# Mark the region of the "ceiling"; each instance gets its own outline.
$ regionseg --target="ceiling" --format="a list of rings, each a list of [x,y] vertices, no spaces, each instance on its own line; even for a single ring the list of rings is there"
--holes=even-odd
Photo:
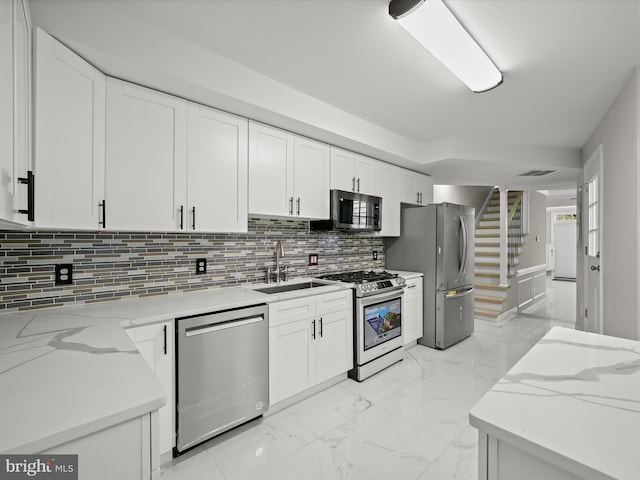
[[[532,186],[555,189],[573,185],[582,165],[580,151],[640,59],[640,0],[516,0],[449,0],[445,2],[504,73],[504,84],[491,91],[475,95],[387,15],[388,0],[29,0],[33,21],[109,74],[244,115],[433,175],[439,184]],[[521,173],[533,170],[556,170],[545,177],[519,177]]]

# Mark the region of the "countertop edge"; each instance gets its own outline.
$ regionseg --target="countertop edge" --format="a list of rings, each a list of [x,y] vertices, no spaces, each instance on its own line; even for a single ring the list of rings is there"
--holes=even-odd
[[[469,423],[479,431],[492,436],[500,440],[504,441],[525,452],[550,463],[557,467],[579,476],[588,480],[616,480],[616,478],[599,471],[539,444],[526,439],[516,433],[510,431],[485,421],[475,415],[474,416],[473,407],[469,413]]]
[[[39,438],[30,442],[11,447],[3,452],[7,454],[18,454],[42,452],[68,443],[96,433],[125,422],[151,413],[166,404],[166,393],[161,396],[107,416],[102,417],[93,421],[81,424],[77,426]]]

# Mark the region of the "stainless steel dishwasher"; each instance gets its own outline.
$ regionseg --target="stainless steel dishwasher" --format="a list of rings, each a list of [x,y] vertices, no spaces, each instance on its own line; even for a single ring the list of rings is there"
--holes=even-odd
[[[176,324],[177,359],[176,426],[177,439],[176,455],[212,437],[261,415],[268,410],[268,309],[266,305],[255,306],[177,319]]]

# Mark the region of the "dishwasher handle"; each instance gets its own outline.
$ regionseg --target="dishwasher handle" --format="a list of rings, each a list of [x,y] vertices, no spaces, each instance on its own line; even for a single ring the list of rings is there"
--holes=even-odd
[[[185,331],[185,336],[188,337],[210,333],[227,329],[251,324],[266,320],[263,315],[257,316],[245,317],[222,322],[209,324],[195,327],[187,328]]]

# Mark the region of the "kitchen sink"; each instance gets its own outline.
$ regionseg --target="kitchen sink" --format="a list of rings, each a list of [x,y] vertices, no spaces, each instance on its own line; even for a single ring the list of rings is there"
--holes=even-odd
[[[286,292],[299,290],[312,288],[326,286],[330,284],[312,281],[307,281],[309,282],[304,282],[288,284],[281,284],[269,287],[259,288],[255,289],[255,291],[263,293],[270,294]]]

